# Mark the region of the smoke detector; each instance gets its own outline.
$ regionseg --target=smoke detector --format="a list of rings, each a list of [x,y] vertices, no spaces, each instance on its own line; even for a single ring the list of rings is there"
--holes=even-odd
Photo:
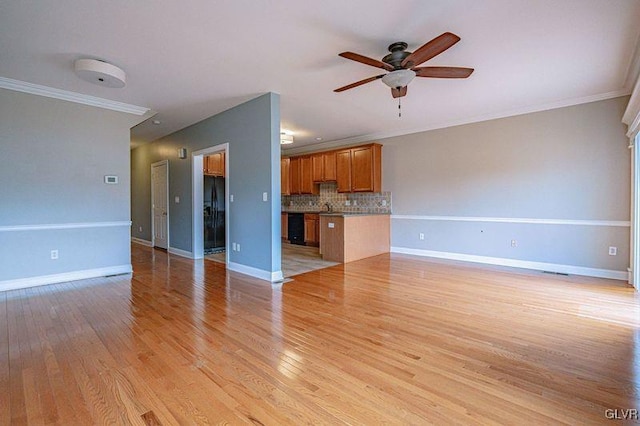
[[[125,72],[117,66],[101,60],[91,59],[77,59],[74,64],[75,72],[81,79],[100,86],[112,88],[121,88],[125,86],[126,76]]]

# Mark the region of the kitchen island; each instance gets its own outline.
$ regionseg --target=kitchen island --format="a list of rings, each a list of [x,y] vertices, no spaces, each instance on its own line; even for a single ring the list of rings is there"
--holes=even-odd
[[[358,213],[342,213],[320,213],[320,252],[324,260],[345,263],[390,252],[390,214]]]

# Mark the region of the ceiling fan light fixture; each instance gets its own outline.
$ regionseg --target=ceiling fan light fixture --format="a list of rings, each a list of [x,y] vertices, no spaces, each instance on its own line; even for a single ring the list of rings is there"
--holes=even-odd
[[[407,86],[411,81],[415,78],[416,74],[413,70],[407,69],[401,69],[390,72],[382,77],[382,82],[391,88],[398,88]]]

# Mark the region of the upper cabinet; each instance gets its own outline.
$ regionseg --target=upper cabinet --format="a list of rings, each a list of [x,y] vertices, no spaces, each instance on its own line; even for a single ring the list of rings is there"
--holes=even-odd
[[[225,177],[225,152],[220,152],[204,157],[203,161],[204,175],[218,176]]]
[[[315,154],[311,156],[312,162],[313,178],[313,182],[318,183],[336,181],[336,154],[335,150],[330,152],[326,152]]]
[[[337,192],[351,192],[351,149],[347,149],[336,152],[337,164]]]
[[[371,144],[342,150],[337,152],[337,188],[338,192],[381,192],[381,145],[377,144]]]
[[[290,194],[318,194],[318,187],[314,185],[312,173],[312,161],[311,156],[292,157],[289,160],[290,190]]]
[[[311,156],[305,156],[301,158],[300,169],[300,178],[301,182],[300,184],[301,194],[313,194],[315,188],[313,183],[312,168],[312,163]]]
[[[301,157],[294,157],[290,159],[289,167],[290,183],[290,194],[300,194],[300,169]]]
[[[281,158],[281,195],[290,195],[291,192],[290,187],[290,158]]]
[[[303,194],[319,194],[319,183],[326,182],[337,182],[337,192],[381,192],[381,144],[368,144],[335,151],[322,152],[287,158],[283,158],[281,164],[282,194],[286,195]],[[289,191],[285,192],[287,173],[288,172]]]

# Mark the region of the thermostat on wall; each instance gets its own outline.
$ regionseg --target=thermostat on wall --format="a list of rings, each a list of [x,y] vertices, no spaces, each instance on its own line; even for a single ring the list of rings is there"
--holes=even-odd
[[[108,175],[104,176],[104,182],[107,184],[117,184],[118,182],[118,177],[114,175]]]

